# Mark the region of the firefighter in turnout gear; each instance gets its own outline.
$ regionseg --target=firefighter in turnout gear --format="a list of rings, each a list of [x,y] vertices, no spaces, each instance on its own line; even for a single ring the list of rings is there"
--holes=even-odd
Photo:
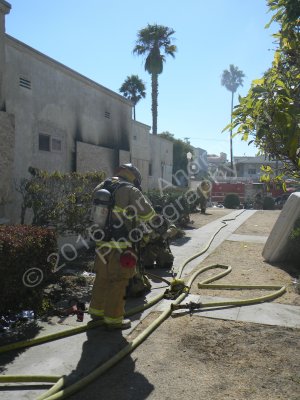
[[[148,269],[151,268],[161,268],[170,269],[173,265],[174,257],[171,251],[169,244],[169,240],[176,236],[178,231],[174,224],[171,225],[169,221],[164,217],[162,207],[160,206],[153,207],[162,220],[162,223],[158,229],[151,231],[146,240],[144,240],[142,248],[142,261],[144,268]]]
[[[207,180],[203,180],[199,186],[197,188],[197,193],[199,197],[200,209],[201,213],[204,214],[205,214],[207,206],[207,203],[211,195],[211,185],[209,181]]]
[[[125,293],[129,280],[136,274],[137,254],[136,244],[142,239],[143,233],[139,227],[151,221],[156,214],[150,203],[141,192],[141,175],[138,169],[131,164],[123,164],[117,170],[114,177],[107,179],[94,189],[94,219],[95,223],[99,222],[98,237],[95,233],[96,246],[95,271],[96,275],[93,287],[91,300],[89,308],[89,312],[93,320],[101,320],[110,329],[126,329],[130,327],[130,320],[124,320]]]

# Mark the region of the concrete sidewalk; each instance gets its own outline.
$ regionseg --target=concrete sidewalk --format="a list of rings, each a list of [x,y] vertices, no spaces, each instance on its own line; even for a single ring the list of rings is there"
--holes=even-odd
[[[4,367],[4,374],[9,375],[63,375],[72,376],[75,370],[77,375],[84,375],[119,350],[126,342],[126,338],[139,323],[152,311],[161,311],[169,305],[170,301],[164,300],[156,306],[132,317],[132,328],[122,332],[107,332],[101,328],[90,330],[84,333],[25,349],[18,353],[0,354],[0,362]],[[177,272],[187,258],[205,248],[212,235],[220,228],[221,229],[212,242],[207,252],[189,263],[183,271],[183,277],[190,273],[195,267],[227,239],[233,240],[254,241],[264,242],[266,238],[259,236],[237,235],[233,232],[257,211],[254,210],[236,210],[228,215],[198,229],[186,230],[186,236],[171,246],[175,259],[174,271]],[[263,303],[255,306],[233,307],[224,309],[197,311],[192,314],[204,317],[253,322],[263,324],[280,325],[288,327],[300,327],[300,307],[284,305],[276,303]],[[1,400],[17,399],[32,399],[46,391],[45,387],[22,390],[19,386],[18,390],[8,391],[1,391]],[[41,335],[57,332],[81,324],[76,321],[76,317],[68,317],[63,323],[53,320],[52,324],[42,324],[43,328]],[[129,310],[143,301],[144,303],[166,290],[166,283],[152,281],[152,290],[144,299],[130,299],[126,306]],[[196,301],[217,301],[216,297],[202,297],[189,295],[183,302]],[[163,270],[155,270],[154,272],[170,280],[172,279],[171,274]],[[87,316],[84,322],[89,321]]]
[[[224,226],[214,239],[208,251],[187,265],[184,270],[183,277],[189,273],[202,261],[206,258],[225,240],[258,243],[266,243],[268,236],[237,234],[233,233],[240,226],[251,216],[255,214],[256,210],[237,210],[225,217],[215,221],[199,229],[187,233],[188,240],[184,245],[184,253],[179,246],[172,246],[172,251],[175,257],[176,264],[175,271],[178,271],[179,267],[188,257],[204,248],[215,231]],[[296,306],[276,303],[265,302],[260,304],[237,307],[231,307],[193,311],[193,315],[196,316],[221,319],[256,323],[296,328],[300,328],[300,306]],[[191,302],[199,303],[200,302],[205,303],[230,300],[230,298],[223,298],[212,296],[201,296],[189,295],[184,299],[183,304]],[[163,311],[170,306],[171,301],[164,300],[156,307],[155,311]],[[173,313],[182,313],[184,310],[178,310]]]
[[[193,310],[193,316],[213,318],[227,320],[256,323],[293,328],[300,328],[300,307],[290,305],[267,302],[253,305],[220,307],[216,308],[209,308],[198,310]],[[208,303],[231,300],[227,298],[204,296],[188,295],[181,304],[188,304],[189,302],[200,303]],[[156,307],[155,311],[163,311],[169,308],[171,301],[165,300]],[[187,313],[190,311],[176,310],[172,313],[177,314]]]

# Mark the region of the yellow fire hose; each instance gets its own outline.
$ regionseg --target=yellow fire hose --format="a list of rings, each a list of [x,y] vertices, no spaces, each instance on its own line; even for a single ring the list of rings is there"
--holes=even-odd
[[[180,281],[184,282],[184,289],[180,295],[176,298],[162,314],[151,323],[147,328],[120,351],[107,361],[98,367],[89,374],[75,383],[65,388],[65,377],[51,376],[11,376],[13,375],[0,376],[0,383],[21,382],[45,382],[56,383],[46,392],[37,398],[37,400],[46,400],[63,399],[80,390],[86,386],[101,375],[140,345],[163,321],[169,317],[174,309],[183,308],[188,308],[188,305],[180,306],[180,304],[188,294],[192,284],[198,275],[210,269],[220,268],[226,270],[199,283],[198,288],[247,289],[257,289],[276,290],[273,293],[263,296],[257,298],[206,303],[201,303],[201,308],[235,305],[245,305],[258,303],[270,300],[281,296],[286,290],[285,286],[263,285],[211,285],[210,283],[219,279],[228,274],[231,270],[230,266],[216,264],[199,269],[191,275],[187,282],[179,279],[185,266],[192,260],[206,252],[215,236],[225,225],[215,232],[204,249],[187,259],[180,268],[175,278],[176,282]],[[39,338],[12,344],[0,347],[0,353],[31,346],[60,338],[82,332],[89,328],[95,327],[99,324],[95,323],[76,328]],[[152,299],[148,304],[129,310],[126,315],[129,316],[148,308],[155,304],[163,298],[165,294],[161,294]],[[226,224],[227,220],[221,221]],[[169,282],[163,278],[162,281]]]
[[[83,325],[79,327],[68,329],[64,331],[56,333],[43,336],[33,339],[21,341],[14,343],[2,346],[0,346],[0,354],[10,351],[33,346],[36,345],[66,337],[84,332],[89,328],[97,327],[100,323],[95,322],[92,324],[90,323],[88,328],[87,324]],[[185,266],[191,261],[196,258],[203,254],[207,251],[216,235],[226,226],[226,222],[237,218],[241,213],[234,218],[230,219],[226,219],[222,221],[223,225],[214,233],[204,248],[199,252],[193,255],[184,262],[177,273],[175,279],[179,279]],[[126,317],[134,315],[139,312],[149,308],[154,305],[164,297],[164,294],[160,294],[154,298],[149,301],[148,303],[141,306],[138,306],[128,311],[125,315]],[[169,281],[156,275],[154,276],[162,281],[170,285]],[[147,273],[150,277],[155,275],[148,273]],[[0,383],[1,381],[1,375],[0,377]]]
[[[59,332],[43,336],[33,339],[26,340],[13,343],[6,345],[0,347],[0,354],[10,351],[28,347],[41,344],[47,342],[52,341],[73,335],[81,333],[91,328],[95,328],[101,324],[101,322],[94,321],[96,322],[90,322],[89,324],[85,324],[79,327],[72,328]],[[128,317],[136,314],[153,306],[164,297],[163,293],[151,299],[147,304],[142,305],[131,309],[126,312],[125,316]],[[2,377],[0,375],[0,384]]]
[[[191,276],[186,285],[186,290],[155,320],[139,335],[130,343],[106,362],[97,368],[92,372],[76,383],[54,393],[53,388],[36,400],[56,400],[65,398],[78,391],[100,376],[124,357],[130,353],[144,341],[162,322],[170,316],[174,308],[181,303],[188,293],[193,282],[199,274],[209,269],[216,268],[226,269],[226,271],[218,274],[200,283],[200,285],[206,285],[207,280],[211,282],[218,279],[227,274],[231,271],[231,267],[217,264],[199,269]],[[234,301],[235,305],[241,304],[241,305],[258,303],[272,298],[272,299],[281,295],[285,292],[285,287],[280,287],[280,289],[268,296],[264,296],[260,298],[244,300],[238,300]],[[221,305],[226,306],[225,302],[221,303],[211,303],[203,304],[205,307],[213,305]],[[58,387],[63,386],[63,378],[61,378]],[[277,288],[277,286],[264,286],[264,288]],[[250,288],[254,288],[253,284]],[[249,286],[244,285],[245,288]],[[229,304],[232,305],[233,301]]]
[[[211,284],[211,282],[215,281],[221,278],[231,272],[231,267],[229,266],[218,264],[208,266],[204,267],[197,271],[197,275],[198,275],[208,270],[218,268],[225,269],[225,271],[220,273],[197,284],[198,288],[203,289],[235,289],[244,290],[242,289],[251,290],[275,290],[275,291],[267,295],[262,296],[254,298],[250,298],[237,300],[231,300],[205,303],[201,303],[197,304],[193,303],[194,309],[215,307],[238,306],[247,305],[251,305],[268,301],[272,300],[279,297],[284,294],[286,290],[286,286],[274,285],[259,285],[225,284]],[[180,309],[189,308],[189,304],[183,305],[172,304],[171,306],[172,310]]]

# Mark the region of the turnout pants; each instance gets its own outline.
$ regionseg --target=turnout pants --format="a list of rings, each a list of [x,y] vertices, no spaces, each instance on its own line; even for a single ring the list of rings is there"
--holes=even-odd
[[[101,252],[101,249],[98,250],[99,254],[96,253],[95,266],[95,271],[96,275],[93,287],[91,301],[89,309],[89,313],[96,316],[103,317],[106,324],[117,324],[122,322],[124,315],[125,298],[126,288],[130,279],[135,275],[135,268],[128,268],[120,266],[120,257],[121,253],[119,249],[112,248],[108,253],[106,247],[105,251]]]

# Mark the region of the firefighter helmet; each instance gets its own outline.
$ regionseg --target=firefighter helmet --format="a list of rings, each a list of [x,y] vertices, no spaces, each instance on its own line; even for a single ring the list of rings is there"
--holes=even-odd
[[[141,184],[142,178],[140,171],[134,165],[130,163],[125,163],[127,164],[123,164],[117,169],[116,174],[118,176],[126,179],[135,185],[136,187],[140,189],[141,188]]]

